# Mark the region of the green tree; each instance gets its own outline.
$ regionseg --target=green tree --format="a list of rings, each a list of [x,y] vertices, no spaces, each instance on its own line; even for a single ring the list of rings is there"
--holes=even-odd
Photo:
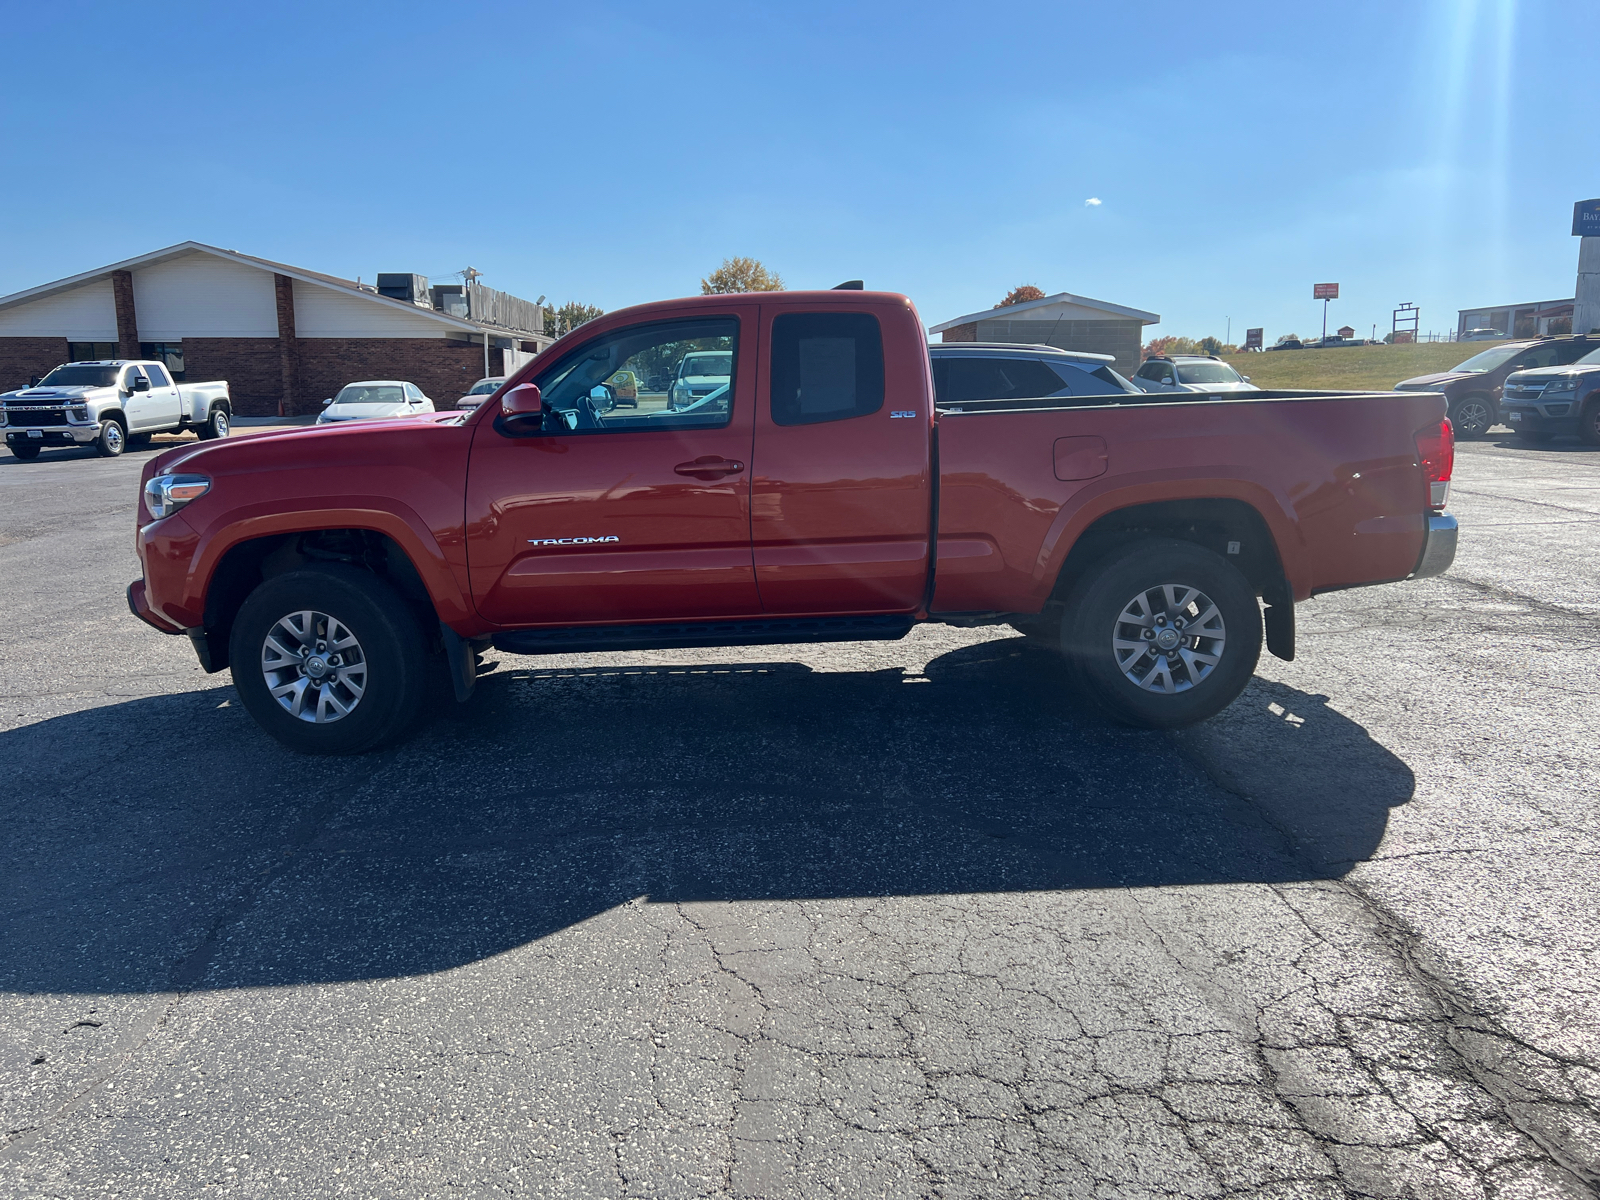
[[[1021,285],[1011,290],[1001,302],[993,307],[999,308],[1046,298],[1046,293],[1036,285]]]
[[[1207,336],[1199,340],[1200,352],[1209,355],[1220,355],[1224,350],[1223,342],[1213,336]]]
[[[579,326],[604,314],[604,310],[598,307],[574,301],[570,301],[559,308],[545,306],[545,333],[555,336],[559,336]]]
[[[783,281],[777,273],[769,271],[761,262],[752,258],[742,257],[725,258],[721,265],[706,278],[701,280],[701,294],[725,294],[784,290]]]

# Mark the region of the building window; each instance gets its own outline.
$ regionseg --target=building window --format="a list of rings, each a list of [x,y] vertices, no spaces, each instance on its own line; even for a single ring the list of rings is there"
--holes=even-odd
[[[140,353],[144,359],[162,362],[167,368],[173,379],[180,382],[185,380],[183,343],[179,342],[145,342],[140,344]]]
[[[75,362],[90,361],[103,361],[115,359],[117,355],[117,344],[113,342],[69,342],[69,361]]]

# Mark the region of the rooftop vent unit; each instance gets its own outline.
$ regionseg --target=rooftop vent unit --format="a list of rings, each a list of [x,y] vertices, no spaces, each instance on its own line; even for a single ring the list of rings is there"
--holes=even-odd
[[[450,316],[466,320],[470,315],[469,300],[464,285],[438,285],[430,289],[433,308]]]
[[[422,307],[432,308],[433,304],[429,292],[428,279],[422,275],[398,273],[379,273],[377,277],[377,290],[380,295],[415,304]]]

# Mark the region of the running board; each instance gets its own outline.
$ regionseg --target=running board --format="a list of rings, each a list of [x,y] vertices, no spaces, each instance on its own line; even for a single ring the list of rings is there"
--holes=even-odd
[[[908,634],[915,622],[907,615],[800,618],[619,626],[587,626],[501,632],[493,635],[493,645],[500,651],[518,654],[555,654],[729,646],[899,640]]]

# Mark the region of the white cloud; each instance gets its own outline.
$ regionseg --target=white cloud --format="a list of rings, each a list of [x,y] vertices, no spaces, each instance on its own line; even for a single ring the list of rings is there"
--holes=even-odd
[[[1091,197],[1086,199],[1084,203],[1086,207],[1097,207],[1102,205],[1102,200],[1096,197]]]

